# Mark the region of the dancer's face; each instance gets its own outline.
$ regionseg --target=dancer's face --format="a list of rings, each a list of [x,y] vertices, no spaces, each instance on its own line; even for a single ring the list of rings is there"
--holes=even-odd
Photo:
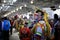
[[[41,16],[41,12],[38,12],[39,16]]]

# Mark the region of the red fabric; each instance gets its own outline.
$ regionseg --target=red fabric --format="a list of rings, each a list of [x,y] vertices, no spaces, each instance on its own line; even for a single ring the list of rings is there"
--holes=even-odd
[[[18,15],[16,15],[15,17],[17,20],[18,16]]]
[[[11,22],[12,27],[14,22],[12,21],[11,21]]]
[[[24,35],[22,33],[24,29],[26,33],[27,32],[28,37],[26,38],[23,37],[21,40],[30,40],[31,39],[30,36],[31,36],[30,29],[26,27],[22,28],[20,30],[20,35]]]
[[[24,32],[22,31],[25,30],[29,35],[30,33],[30,29],[26,27],[20,29],[20,33]]]

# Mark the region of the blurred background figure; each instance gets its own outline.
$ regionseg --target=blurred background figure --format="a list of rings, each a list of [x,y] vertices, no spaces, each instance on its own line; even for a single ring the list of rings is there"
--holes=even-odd
[[[59,39],[58,38],[58,23],[59,25],[58,15],[56,14],[54,14],[54,27],[55,33],[54,31],[55,36],[55,40]]]
[[[3,38],[2,35],[3,37],[2,32],[2,19],[0,17],[0,40],[3,40]]]
[[[31,32],[28,26],[28,23],[26,21],[24,24],[24,27],[20,29],[20,40],[31,40]]]
[[[59,17],[59,22],[57,27],[58,31],[58,35],[57,33],[58,37],[57,35],[58,39],[56,40],[60,40],[60,19]]]
[[[14,22],[11,18],[10,23],[11,23],[10,32],[12,36],[13,27],[13,24]]]
[[[3,24],[2,22],[3,32],[3,40],[9,40],[9,30],[11,25],[9,19],[8,21],[7,17],[4,17]]]

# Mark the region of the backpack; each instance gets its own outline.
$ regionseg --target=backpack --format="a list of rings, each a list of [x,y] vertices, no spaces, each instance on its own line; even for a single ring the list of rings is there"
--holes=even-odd
[[[3,23],[3,30],[7,30],[5,31],[9,30],[11,25],[10,26],[10,21],[6,20],[4,20]]]

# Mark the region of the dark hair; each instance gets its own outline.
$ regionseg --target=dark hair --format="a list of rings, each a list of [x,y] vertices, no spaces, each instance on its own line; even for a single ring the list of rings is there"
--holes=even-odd
[[[56,14],[54,14],[54,19],[58,20],[58,15]]]
[[[51,6],[51,8],[50,6],[51,10],[55,11],[56,10],[55,6]]]
[[[25,24],[28,25],[27,21]]]
[[[4,20],[8,20],[8,18],[6,17],[4,17]]]
[[[41,16],[44,15],[44,12],[38,9],[36,12],[36,13],[41,12]]]
[[[51,6],[50,8],[55,8],[55,6]]]
[[[28,23],[26,22],[24,26],[25,27],[27,27]]]

